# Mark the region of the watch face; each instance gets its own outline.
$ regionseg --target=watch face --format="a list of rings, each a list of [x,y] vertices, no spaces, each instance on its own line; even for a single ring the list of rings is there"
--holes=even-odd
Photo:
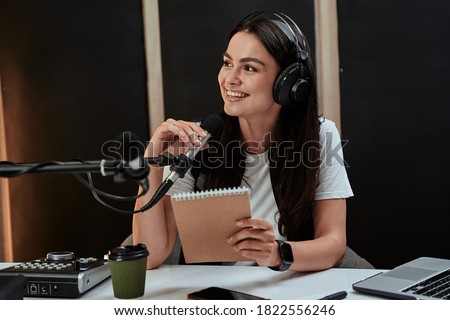
[[[281,256],[285,264],[286,263],[293,263],[293,255],[292,250],[290,244],[286,243],[287,242],[282,242],[280,246],[281,252]]]

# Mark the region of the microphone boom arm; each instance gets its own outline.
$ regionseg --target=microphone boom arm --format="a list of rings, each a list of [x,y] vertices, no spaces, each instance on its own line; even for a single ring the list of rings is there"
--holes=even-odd
[[[40,173],[102,173],[103,176],[107,176],[114,175],[120,168],[122,162],[119,160],[95,160],[91,161],[76,160],[72,161],[63,162],[55,161],[48,161],[36,163],[16,163],[8,161],[0,161],[0,177],[5,178],[12,178],[23,174]],[[148,157],[143,160],[149,165],[156,165],[161,166],[172,165],[178,162],[178,158],[167,152],[157,157]]]

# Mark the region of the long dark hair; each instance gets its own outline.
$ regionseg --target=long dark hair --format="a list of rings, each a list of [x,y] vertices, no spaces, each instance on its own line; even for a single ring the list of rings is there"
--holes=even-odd
[[[282,107],[280,112],[279,119],[272,137],[273,142],[269,152],[271,184],[279,211],[278,230],[289,240],[313,239],[312,219],[314,196],[318,181],[319,145],[319,122],[317,112],[315,74],[310,57],[307,61],[307,74],[310,85],[308,98],[294,107]],[[245,154],[240,143],[241,136],[238,118],[223,114],[224,122],[224,130],[220,140],[216,143],[210,143],[212,148],[203,155],[202,162],[208,164],[200,171],[204,174],[203,189],[221,188],[239,186],[245,177]],[[232,31],[229,36],[229,40],[237,33],[243,31],[256,35],[268,51],[274,58],[282,70],[296,61],[296,49],[288,37],[270,18],[267,14],[252,14],[243,19]],[[301,40],[302,45],[307,47],[302,49],[311,54],[306,40],[296,29],[296,25],[291,25],[292,29]],[[223,159],[219,164],[216,159]],[[210,161],[215,158],[214,164]]]

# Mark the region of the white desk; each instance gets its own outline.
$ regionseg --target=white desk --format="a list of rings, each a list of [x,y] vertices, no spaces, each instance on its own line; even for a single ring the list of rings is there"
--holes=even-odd
[[[264,267],[223,266],[173,265],[166,265],[154,270],[148,270],[146,276],[146,289],[143,299],[156,299],[160,300],[185,299],[188,293],[212,286],[217,286],[244,292],[271,299],[287,300],[292,299],[303,300],[318,299],[329,294],[344,290],[348,292],[347,300],[377,299],[375,297],[358,293],[352,290],[352,284],[380,272],[382,270],[366,269],[342,269],[338,268],[317,272],[308,273],[286,272],[276,272]],[[105,300],[114,299],[111,279],[109,278],[80,297],[80,299],[100,299]],[[0,268],[8,267],[13,264],[0,263]]]
[[[206,266],[164,266],[159,269],[148,271],[146,281],[146,291],[144,299],[186,299],[187,293],[211,286],[217,286],[244,292],[271,299],[318,299],[325,295],[343,290],[349,291],[348,299],[372,299],[372,297],[355,293],[350,286],[355,282],[368,277],[379,272],[378,270],[334,269],[314,273],[276,272],[264,267],[248,267]],[[101,284],[97,291],[86,292],[85,299],[108,299],[112,297],[112,287],[110,281]]]

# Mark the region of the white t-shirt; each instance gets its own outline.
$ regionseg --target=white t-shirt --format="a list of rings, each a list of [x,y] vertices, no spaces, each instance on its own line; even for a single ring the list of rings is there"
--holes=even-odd
[[[319,184],[315,193],[315,200],[346,198],[354,196],[346,173],[340,137],[334,122],[325,119],[321,124],[320,129],[320,138],[321,150],[320,155],[321,163],[319,171]],[[268,157],[268,151],[255,155],[248,154],[246,160],[247,165],[244,175],[246,182],[242,181],[242,185],[249,186],[250,192],[250,201],[252,212],[252,217],[264,219],[273,223],[275,235],[277,239],[284,239],[279,233],[277,220],[278,216],[278,209],[271,185]],[[190,192],[194,190],[195,179],[189,170],[183,179],[178,179],[166,194],[171,196],[177,193],[186,192]],[[165,167],[164,176],[167,176],[170,172],[169,167]]]

